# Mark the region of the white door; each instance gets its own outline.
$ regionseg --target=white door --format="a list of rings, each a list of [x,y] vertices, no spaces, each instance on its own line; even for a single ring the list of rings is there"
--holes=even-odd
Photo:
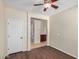
[[[40,43],[40,39],[41,27],[41,21],[39,20],[34,20],[34,42],[35,44],[39,44]]]
[[[24,30],[23,32],[24,28],[24,21],[19,19],[20,20],[14,19],[9,19],[8,22],[8,31],[7,29],[8,37],[8,54],[17,52],[25,50],[24,49],[24,45],[23,47],[24,41]]]

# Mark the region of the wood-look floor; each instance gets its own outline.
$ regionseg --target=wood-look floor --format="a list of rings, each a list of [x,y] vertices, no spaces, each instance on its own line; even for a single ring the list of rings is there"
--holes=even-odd
[[[37,48],[35,49],[30,50],[32,51],[26,52],[28,51],[24,52],[20,52],[15,54],[12,54],[5,58],[8,59],[77,59],[64,53],[54,48],[48,46],[44,46],[44,47]]]

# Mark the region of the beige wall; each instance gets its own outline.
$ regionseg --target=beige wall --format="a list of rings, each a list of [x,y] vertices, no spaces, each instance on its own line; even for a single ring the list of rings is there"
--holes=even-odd
[[[78,10],[76,9],[78,9],[76,5],[75,7],[71,8],[60,13],[50,17],[50,44],[51,46],[56,48],[62,51],[75,57],[77,57],[77,40],[78,42],[77,38],[78,40],[77,35],[78,34],[77,31],[78,33],[77,28],[78,22],[77,24],[78,18],[77,20],[78,16],[77,17]]]
[[[5,28],[6,30],[5,26],[4,13],[4,9],[5,11],[3,3],[0,1],[0,59],[3,59],[6,53],[6,48],[5,50],[6,46],[6,44],[5,41],[6,43],[5,36]]]

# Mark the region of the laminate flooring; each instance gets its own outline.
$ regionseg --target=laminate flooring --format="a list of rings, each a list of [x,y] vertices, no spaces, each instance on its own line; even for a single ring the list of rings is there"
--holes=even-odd
[[[49,46],[43,46],[45,47],[41,47],[33,49],[32,50],[27,52],[28,51],[22,52],[11,54],[4,59],[77,59],[73,57],[58,50]]]

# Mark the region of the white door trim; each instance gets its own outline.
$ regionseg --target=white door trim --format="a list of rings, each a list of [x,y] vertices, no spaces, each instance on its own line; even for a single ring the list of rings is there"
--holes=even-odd
[[[31,30],[31,18],[35,18],[40,19],[47,20],[47,28],[48,26],[47,33],[47,46],[49,46],[49,16],[47,16],[40,14],[28,13],[28,51],[32,50],[31,49],[31,38],[30,40],[31,37],[30,32],[31,34],[30,28]]]

